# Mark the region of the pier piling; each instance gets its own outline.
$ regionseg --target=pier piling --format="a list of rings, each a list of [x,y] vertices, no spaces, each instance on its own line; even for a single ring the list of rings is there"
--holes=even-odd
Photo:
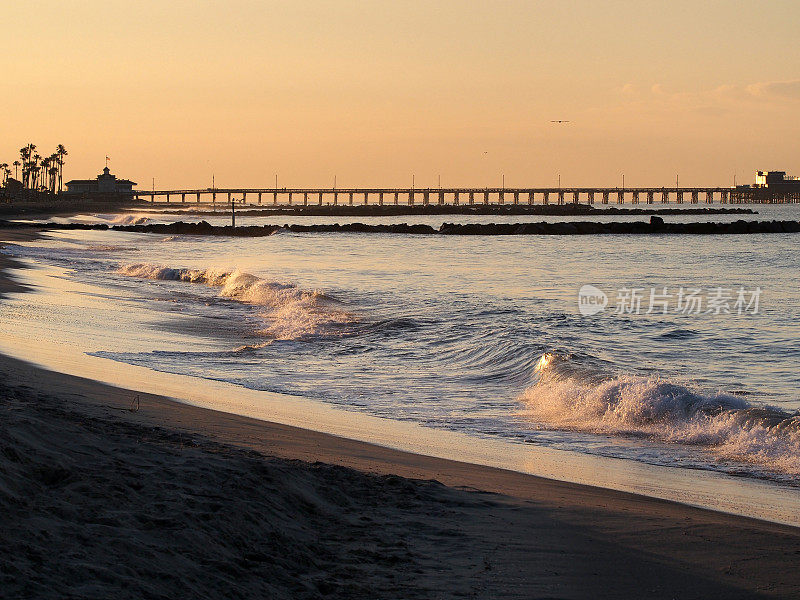
[[[423,206],[428,206],[432,203],[439,206],[468,204],[475,205],[477,195],[478,203],[504,205],[509,195],[509,204],[516,206],[525,203],[532,205],[536,204],[541,193],[541,204],[550,204],[550,200],[555,194],[558,204],[564,205],[568,194],[570,203],[592,205],[598,202],[608,205],[613,194],[617,204],[645,202],[652,205],[657,201],[663,204],[690,202],[694,204],[702,203],[797,203],[800,199],[800,193],[777,191],[772,189],[749,187],[731,188],[727,187],[613,188],[500,188],[438,188],[359,188],[345,189],[327,188],[221,189],[217,188],[139,191],[133,192],[132,198],[144,200],[154,204],[158,198],[159,202],[171,203],[174,196],[180,196],[180,203],[184,204],[193,197],[198,205],[204,200],[216,206],[217,193],[224,194],[229,204],[234,196],[239,203],[246,204],[249,194],[256,194],[258,205],[263,205],[265,193],[272,196],[272,206],[292,205],[296,195],[302,195],[302,205],[307,206],[309,201],[313,204],[324,205],[325,195],[332,194],[334,207],[339,205],[339,194],[347,194],[347,204],[352,205],[357,202],[369,205],[371,195],[378,205],[383,206],[388,203],[387,196],[392,197],[394,205],[399,205],[401,196],[408,199],[408,205],[413,206],[421,193]]]

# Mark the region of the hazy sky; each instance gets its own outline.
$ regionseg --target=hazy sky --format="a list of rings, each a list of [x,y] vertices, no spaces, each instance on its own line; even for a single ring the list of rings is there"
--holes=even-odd
[[[109,154],[113,171],[149,189],[154,176],[157,188],[209,186],[214,172],[218,186],[272,186],[277,172],[280,186],[329,186],[336,174],[339,186],[409,185],[415,173],[417,187],[441,185],[475,186],[498,185],[504,173],[507,186],[552,185],[560,172],[563,185],[617,185],[623,172],[628,185],[673,185],[678,173],[682,183],[718,185],[752,180],[755,169],[774,168],[800,174],[800,4],[796,0],[669,2],[431,2],[327,2],[60,0],[8,4],[3,10],[0,161],[10,163],[29,140],[48,152],[61,142],[69,149],[66,178],[94,177]],[[572,123],[556,125],[550,119],[569,119]]]

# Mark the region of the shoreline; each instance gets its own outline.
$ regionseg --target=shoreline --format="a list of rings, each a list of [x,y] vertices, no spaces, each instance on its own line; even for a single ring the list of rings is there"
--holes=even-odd
[[[414,485],[420,480],[440,485],[466,502],[477,495],[488,502],[511,503],[515,511],[524,513],[524,523],[536,522],[536,531],[566,528],[579,535],[582,547],[574,547],[574,540],[551,531],[546,543],[551,551],[577,555],[599,569],[599,563],[629,560],[637,554],[646,558],[649,585],[654,585],[655,597],[667,597],[676,591],[667,578],[681,572],[688,590],[717,590],[721,597],[750,597],[757,591],[780,597],[800,592],[800,573],[791,568],[800,549],[800,528],[721,513],[633,494],[537,477],[512,471],[408,453],[331,435],[179,403],[164,397],[118,388],[78,377],[56,373],[0,355],[0,372],[8,387],[27,390],[41,398],[51,398],[62,408],[104,427],[133,427],[171,435],[190,447],[212,444],[257,454],[262,460],[301,461],[305,466],[332,465],[375,477],[400,477]],[[592,593],[634,594],[643,581],[630,581],[620,573],[599,574]],[[488,505],[476,512],[487,518],[495,509]],[[131,399],[139,395],[138,409],[131,411]],[[537,566],[530,564],[531,577],[537,572]]]
[[[28,291],[27,287],[17,282],[13,276],[7,271],[10,269],[20,269],[25,268],[18,261],[0,251],[0,302],[9,293],[15,293]],[[7,242],[28,241],[36,239],[40,236],[41,232],[39,228],[16,230],[0,229],[0,250]]]
[[[78,346],[51,343],[47,337],[38,336],[34,346],[27,339],[31,332],[9,325],[6,341],[0,345],[0,355],[35,364],[38,368],[91,379],[101,384],[167,397],[176,402],[283,425],[297,427],[409,453],[508,470],[522,474],[660,499],[709,510],[799,527],[800,496],[794,497],[795,490],[760,478],[744,479],[712,470],[689,471],[628,460],[512,443],[507,440],[484,440],[466,435],[349,411],[300,396],[260,391],[230,383],[159,371],[88,355]],[[48,288],[47,278],[58,273],[40,273],[40,268],[12,259],[0,253],[0,259],[10,259],[9,267],[19,269],[19,275],[12,279],[0,268],[0,298],[6,286],[11,291],[25,291],[42,285]],[[12,231],[0,229],[0,248],[4,237],[25,240],[46,235],[46,231]]]
[[[534,592],[542,596],[581,597],[665,597],[700,595],[707,597],[789,597],[800,593],[800,575],[792,567],[800,550],[800,528],[688,506],[684,504],[464,462],[415,454],[333,435],[181,403],[168,398],[50,371],[0,354],[4,395],[29,395],[54,410],[51,424],[57,431],[63,423],[79,423],[78,435],[91,424],[97,449],[67,438],[67,454],[75,443],[83,454],[95,456],[108,438],[135,441],[136,457],[149,457],[167,445],[187,469],[212,457],[221,460],[219,468],[239,469],[242,452],[259,469],[275,466],[292,477],[316,477],[317,484],[355,502],[351,494],[383,495],[396,484],[404,491],[388,500],[390,511],[378,514],[380,506],[358,505],[376,529],[388,528],[394,518],[421,529],[409,538],[410,563],[423,573],[404,573],[400,563],[370,566],[370,576],[376,579],[368,592],[352,592],[339,574],[329,584],[339,597],[368,597],[380,588],[389,597],[429,597],[432,590],[455,590],[469,582],[469,590],[521,598]],[[129,464],[127,455],[113,459],[155,488],[171,485],[137,464]],[[21,291],[0,263],[0,292]],[[469,540],[468,550],[460,563],[445,550],[453,542],[460,548]],[[148,549],[157,543],[148,532],[133,528]],[[411,516],[402,513],[409,496],[420,503]],[[236,502],[238,491],[213,490],[228,502]],[[449,527],[447,536],[430,535],[430,527]],[[142,439],[158,438],[155,446],[142,449]],[[191,489],[176,501],[178,506],[191,500]],[[435,521],[443,509],[454,520]],[[102,507],[117,510],[110,498],[101,502]],[[335,538],[339,523],[323,534]],[[131,411],[131,400],[139,395],[138,410]],[[430,586],[415,592],[418,579]],[[379,545],[391,543],[391,536],[375,542]],[[30,407],[17,413],[31,418]],[[183,527],[197,528],[199,523],[192,520]],[[8,240],[9,231],[1,231],[0,240]],[[35,230],[12,234],[36,236]],[[134,515],[145,508],[131,506]],[[306,518],[290,513],[282,518]],[[222,576],[220,570],[205,576]],[[327,519],[337,520],[336,510]]]

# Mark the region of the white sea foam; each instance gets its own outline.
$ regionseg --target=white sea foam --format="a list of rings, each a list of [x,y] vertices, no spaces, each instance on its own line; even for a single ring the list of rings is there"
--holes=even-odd
[[[546,353],[540,361],[538,367],[540,377],[538,383],[525,391],[521,398],[525,406],[524,416],[548,428],[588,432],[609,435],[628,435],[648,438],[664,442],[696,446],[712,452],[721,460],[749,463],[770,471],[791,476],[800,475],[800,415],[789,413],[770,407],[757,407],[734,395],[722,393],[706,395],[682,385],[658,378],[623,376],[598,381],[579,376],[563,359]]]
[[[64,220],[66,222],[108,223],[114,225],[135,225],[146,224],[151,220],[147,215],[139,213],[112,214],[95,213],[83,215],[75,215]]]
[[[235,348],[233,352],[238,354],[249,353],[255,352],[266,347],[270,346],[274,341],[270,340],[269,341],[262,343],[257,344],[243,345],[239,347]]]
[[[285,340],[297,339],[313,335],[329,335],[335,332],[341,332],[341,326],[354,321],[351,314],[335,308],[325,294],[318,290],[303,290],[292,284],[268,280],[237,270],[171,268],[155,264],[139,263],[122,266],[118,269],[119,273],[128,276],[157,280],[180,281],[220,288],[220,296],[248,304],[266,307],[266,312],[262,313],[269,325],[259,332],[274,339]]]
[[[149,222],[150,218],[141,214],[119,214],[110,219],[111,223],[121,225],[141,225]]]
[[[86,249],[91,252],[112,252],[135,251],[138,249],[133,246],[126,246],[111,244],[87,244]]]

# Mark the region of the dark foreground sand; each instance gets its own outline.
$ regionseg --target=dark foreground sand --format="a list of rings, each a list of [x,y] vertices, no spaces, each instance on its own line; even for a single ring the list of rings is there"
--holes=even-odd
[[[35,230],[15,229],[0,229],[0,301],[6,293],[15,292],[23,292],[27,289],[22,285],[16,282],[14,278],[8,273],[8,269],[18,268],[22,267],[19,263],[1,251],[3,243],[32,240],[43,234],[39,231]]]
[[[138,411],[130,411],[134,392],[52,372],[0,356],[0,598],[800,598],[800,530],[628,494],[548,480],[502,470],[410,454],[324,434],[185,405],[143,393]]]

